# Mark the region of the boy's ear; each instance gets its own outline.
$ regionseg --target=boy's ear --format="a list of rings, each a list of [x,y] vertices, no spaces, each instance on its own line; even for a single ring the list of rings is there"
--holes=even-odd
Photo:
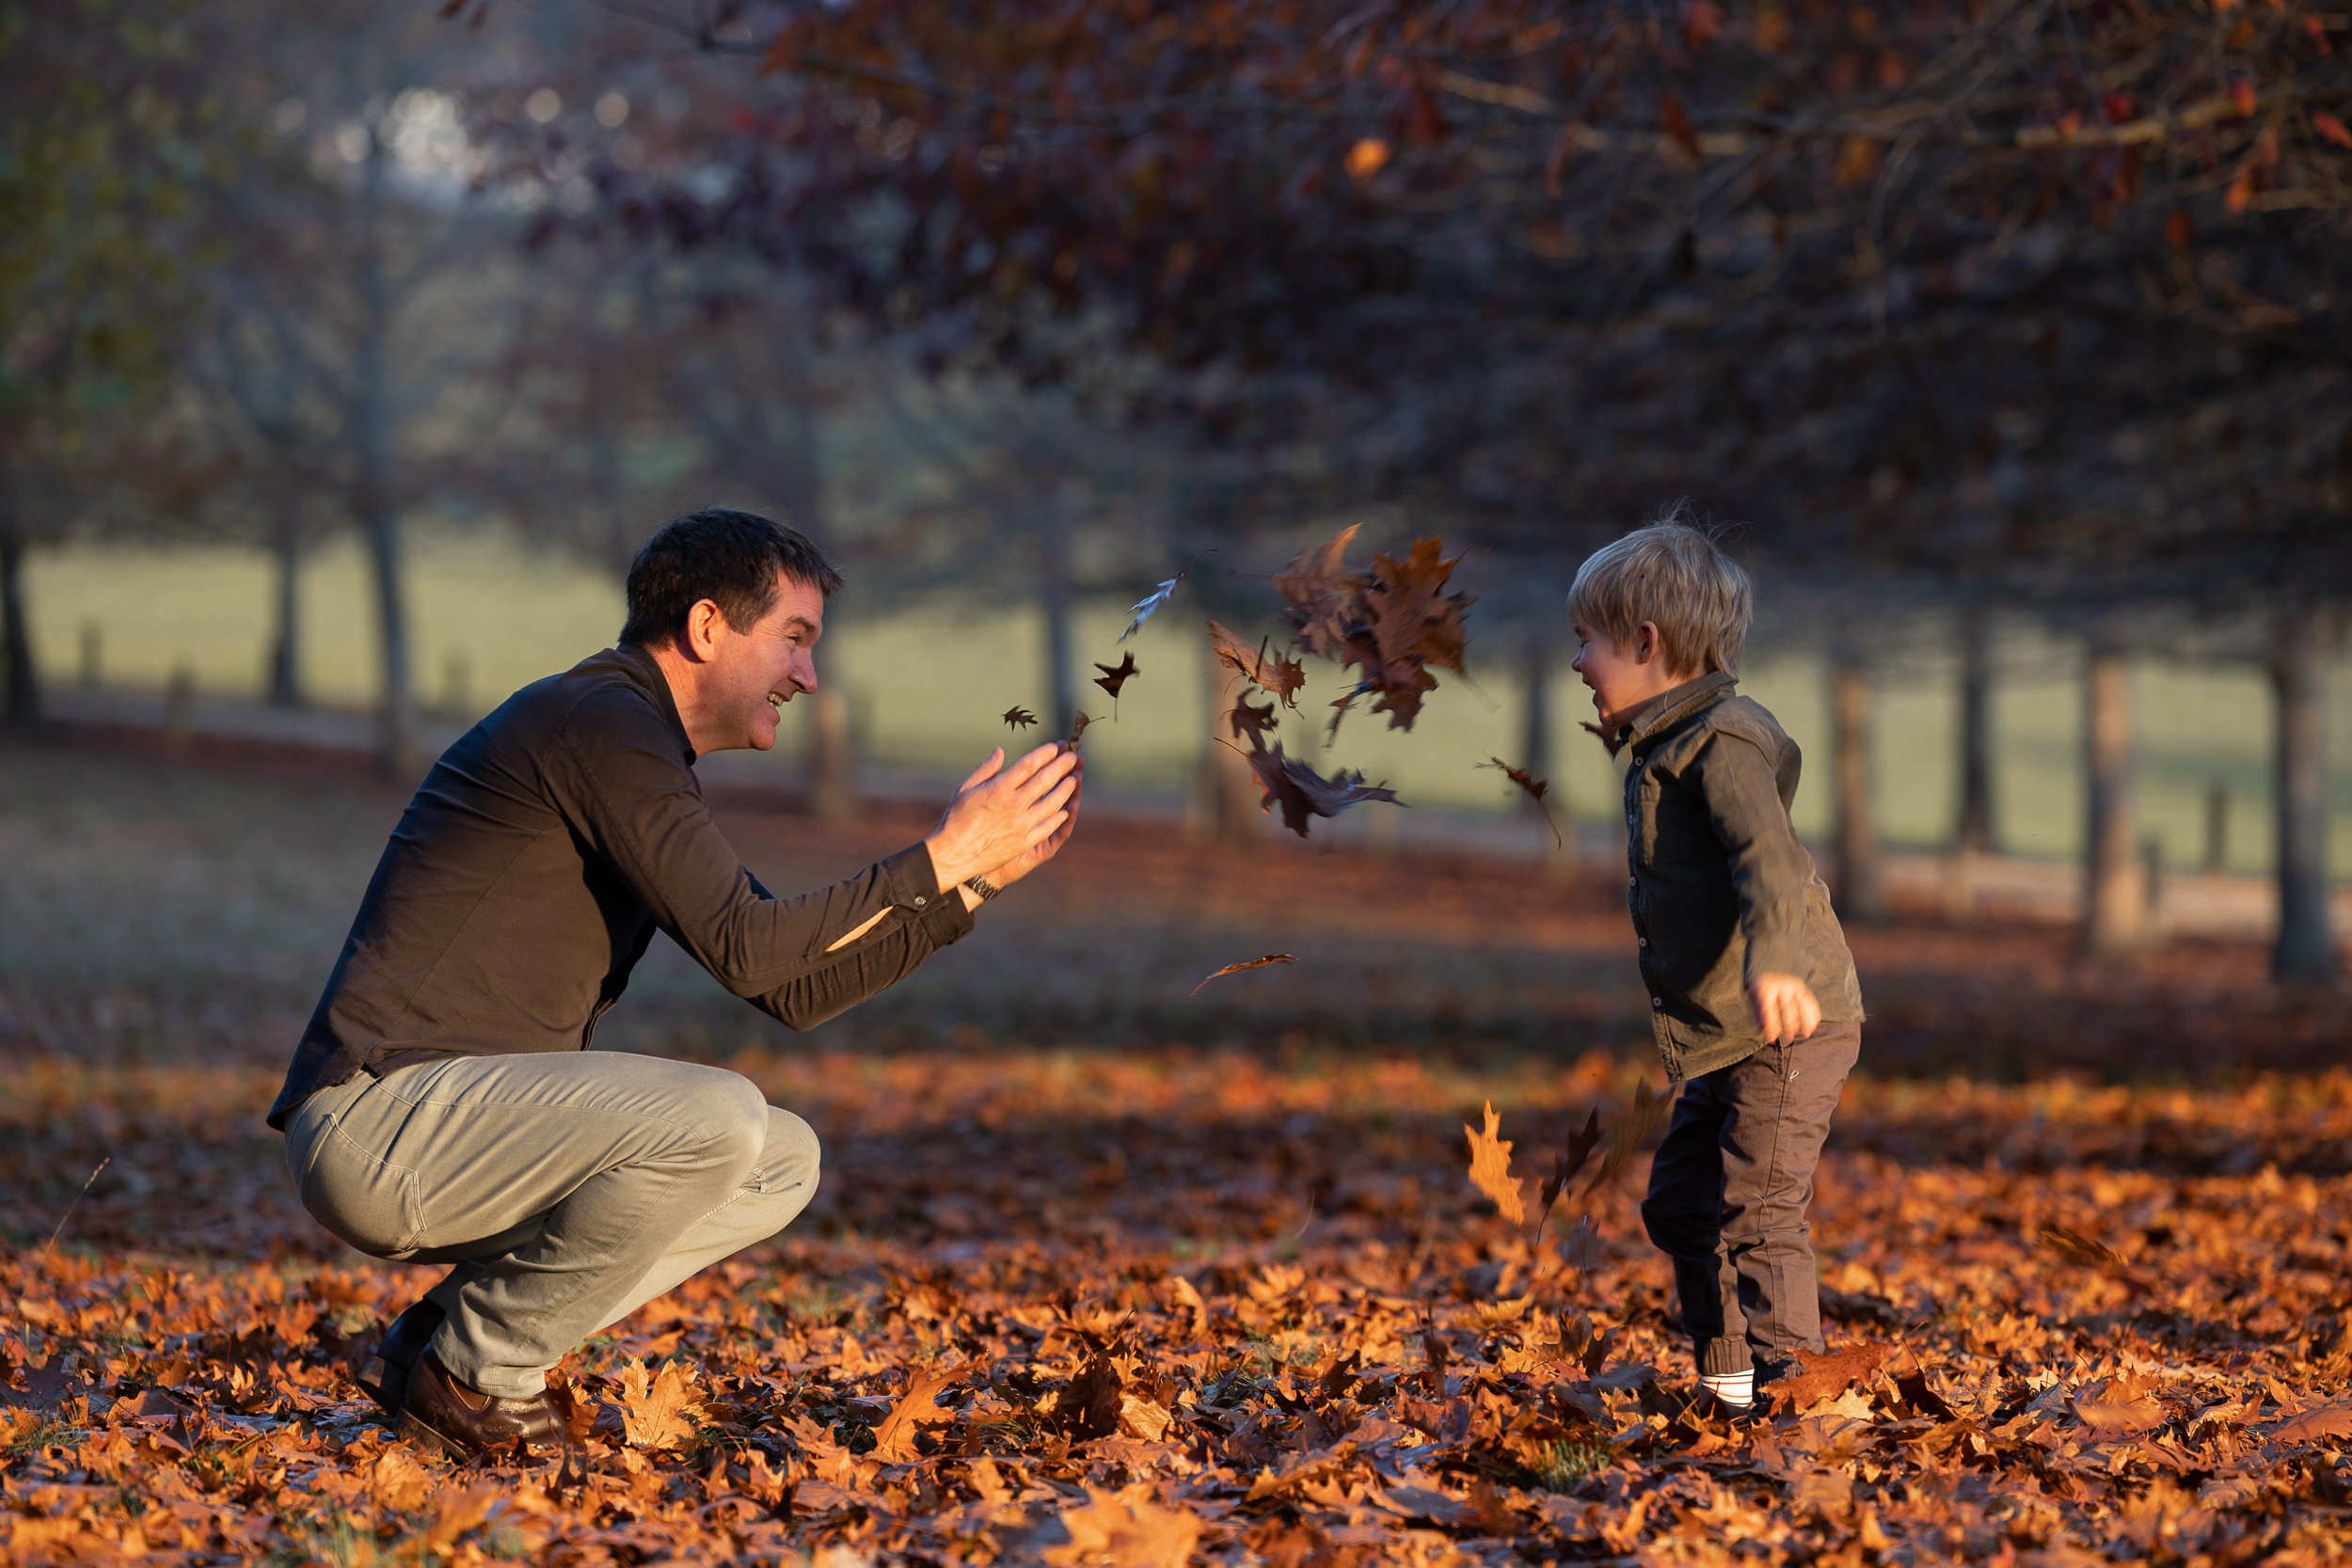
[[[1645,664],[1661,657],[1664,650],[1663,640],[1655,623],[1644,621],[1637,627],[1634,651],[1636,662]]]

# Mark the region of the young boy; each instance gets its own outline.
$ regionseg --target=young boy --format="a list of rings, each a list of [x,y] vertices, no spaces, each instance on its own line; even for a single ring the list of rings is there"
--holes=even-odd
[[[1793,831],[1788,809],[1799,781],[1800,751],[1763,706],[1733,690],[1752,602],[1748,578],[1705,533],[1671,515],[1597,550],[1578,571],[1567,604],[1580,650],[1573,666],[1592,691],[1604,744],[1628,759],[1629,898],[1657,1042],[1669,1078],[1683,1084],[1641,1209],[1651,1240],[1672,1259],[1684,1325],[1692,1338],[1702,1390],[1728,1414],[1752,1410],[1757,1382],[1788,1370],[1797,1350],[1821,1351],[1816,1269],[1806,1219],[1816,1164],[1844,1081],[1856,1060],[1863,1009],[1852,962],[1824,884]]]

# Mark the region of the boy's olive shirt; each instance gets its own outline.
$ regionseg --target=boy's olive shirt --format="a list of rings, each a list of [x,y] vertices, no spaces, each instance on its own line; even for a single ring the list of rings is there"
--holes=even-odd
[[[1670,1079],[1691,1079],[1742,1059],[1763,1045],[1748,998],[1748,986],[1765,972],[1794,974],[1811,986],[1827,1020],[1860,1022],[1864,1016],[1855,971],[1826,887],[1788,815],[1801,772],[1801,751],[1761,705],[1734,693],[1734,677],[1718,671],[1673,688],[1603,742],[1629,761],[1623,790],[1629,835],[1629,901],[1659,1050]]]
[[[752,876],[712,821],[692,767],[695,756],[665,676],[650,653],[624,644],[520,689],[452,746],[431,768],[391,835],[268,1119],[277,1129],[315,1090],[431,1057],[586,1050],[599,1018],[618,998],[659,927],[730,990],[795,1029],[810,1027],[870,997],[973,928],[961,897],[939,888],[927,847],[918,843],[831,887],[778,899]]]

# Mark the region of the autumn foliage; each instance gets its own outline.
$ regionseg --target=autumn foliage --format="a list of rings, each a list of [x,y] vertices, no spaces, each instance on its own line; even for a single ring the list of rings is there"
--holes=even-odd
[[[2152,969],[2083,970],[2035,929],[1949,932],[1915,919],[1855,938],[1879,1012],[1822,1168],[1815,1220],[1831,1349],[1751,1427],[1699,1418],[1666,1280],[1633,1207],[1661,1104],[1645,1017],[1606,1012],[1625,935],[1612,890],[1502,863],[1278,852],[1208,856],[1109,818],[1073,845],[1054,896],[993,905],[1034,965],[973,964],[901,1016],[909,1032],[851,1046],[823,1035],[727,1057],[826,1138],[825,1186],[801,1223],[593,1340],[560,1369],[587,1451],[563,1468],[453,1467],[392,1437],[343,1368],[429,1275],[344,1251],[297,1209],[278,1139],[259,1123],[279,1072],[240,981],[191,1009],[254,1041],[249,1053],[180,1062],[113,1053],[95,1002],[1,1055],[0,1558],[35,1564],[156,1560],[1038,1562],[1070,1564],[1912,1560],[2331,1562],[2352,1548],[2352,1343],[2343,1305],[2352,1110],[2339,1006],[2265,1001],[2258,953],[2188,947]],[[1212,962],[1134,961],[1180,927],[1186,954],[1261,951],[1277,934],[1299,958],[1191,988]],[[731,814],[728,827],[760,862],[809,867],[805,821]],[[834,857],[887,848],[912,820],[842,828]],[[1389,916],[1409,895],[1422,918],[1408,939]]]

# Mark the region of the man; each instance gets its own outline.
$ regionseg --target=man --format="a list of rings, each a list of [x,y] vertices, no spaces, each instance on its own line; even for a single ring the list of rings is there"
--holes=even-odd
[[[1000,749],[968,778],[930,837],[830,888],[779,900],[753,879],[710,820],[691,765],[703,752],[773,747],[782,704],[818,688],[812,656],[839,573],[798,532],[750,514],[713,509],[675,519],[652,536],[630,568],[621,645],[519,691],[447,751],[423,781],[383,855],[268,1120],[287,1133],[289,1164],[312,1216],[354,1246],[387,1259],[452,1265],[445,1278],[390,1324],[359,1380],[409,1437],[454,1455],[560,1447],[568,1436],[546,1391],[546,1371],[579,1342],[710,1263],[779,1230],[807,1204],[818,1178],[818,1145],[809,1127],[732,1071],[587,1048],[658,927],[734,992],[794,1028],[810,1027],[875,994],[971,928],[977,905],[1052,859],[1073,831],[1081,766],[1069,748],[1048,744],[1007,767]]]

